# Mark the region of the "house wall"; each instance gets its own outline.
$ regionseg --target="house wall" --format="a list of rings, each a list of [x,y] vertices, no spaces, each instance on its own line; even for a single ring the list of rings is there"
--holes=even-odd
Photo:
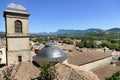
[[[6,64],[6,48],[0,48],[0,57],[1,59],[0,64]],[[1,52],[2,50],[2,54]]]
[[[81,66],[89,70],[94,70],[96,68],[101,67],[105,65],[110,64],[110,62],[112,59],[112,57],[109,57],[96,61],[86,64],[82,65]]]

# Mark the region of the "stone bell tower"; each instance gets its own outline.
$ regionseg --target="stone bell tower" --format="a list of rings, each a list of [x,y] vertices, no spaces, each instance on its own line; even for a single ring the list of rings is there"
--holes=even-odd
[[[6,53],[7,51],[6,55],[7,53],[6,60],[6,64],[17,64],[21,62],[28,61],[30,60],[30,52],[29,37],[28,21],[29,14],[24,6],[23,6],[19,4],[13,3],[9,3],[11,4],[8,4],[7,8],[4,12],[4,14],[3,14],[5,19],[6,33]]]

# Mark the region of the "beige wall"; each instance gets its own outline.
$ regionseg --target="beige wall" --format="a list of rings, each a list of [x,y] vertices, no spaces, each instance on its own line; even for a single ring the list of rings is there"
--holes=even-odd
[[[94,70],[96,68],[101,67],[105,65],[110,64],[110,62],[112,59],[112,57],[107,57],[109,58],[106,58],[93,62],[83,65],[80,65],[89,70]]]
[[[30,49],[29,40],[29,38],[7,38],[7,40],[8,46],[7,44],[8,48],[8,51],[21,50],[26,50]]]
[[[28,50],[23,50],[21,51],[9,51],[8,54],[8,64],[18,64],[19,60],[18,62],[18,56],[22,56],[22,62],[29,61],[30,61],[31,56],[30,55],[29,53],[31,52]]]
[[[28,34],[29,33],[28,30],[29,30],[28,27],[28,19],[24,18],[16,17],[11,16],[13,17],[8,17],[6,18],[7,24],[6,23],[7,28],[7,32],[8,34],[13,33],[11,34],[15,33],[14,29],[15,31],[14,27],[14,23],[16,20],[20,20],[22,23],[23,34]]]
[[[7,13],[5,16],[5,19],[6,23],[5,21],[6,27],[6,36],[7,40],[6,38],[7,42],[7,53],[8,65],[11,64],[17,64],[18,62],[18,56],[21,56],[22,58],[22,62],[31,60],[30,54],[30,50],[29,37],[28,21],[28,17],[27,15],[14,13],[15,14],[11,13]],[[20,20],[22,23],[22,33],[15,33],[15,31],[14,24],[16,20]]]
[[[2,63],[6,64],[6,48],[0,48],[0,51],[2,51],[2,54],[0,54],[0,58],[2,59],[0,64],[4,64]]]

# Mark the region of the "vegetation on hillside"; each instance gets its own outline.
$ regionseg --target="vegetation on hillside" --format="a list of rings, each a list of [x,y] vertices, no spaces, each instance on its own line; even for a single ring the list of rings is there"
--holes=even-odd
[[[4,38],[5,37],[5,33],[4,32],[0,32],[0,38]]]
[[[76,42],[76,47],[83,48],[83,47],[90,48],[96,48],[97,44],[93,41],[89,41],[85,40],[85,41]]]
[[[81,32],[86,34],[77,34],[75,33],[80,33],[79,31],[81,30],[77,30],[77,32],[74,31],[76,30],[68,30],[70,32],[72,32],[72,34],[58,35],[42,36],[38,35],[34,35],[35,38],[37,38],[33,41],[45,44],[46,42],[51,41],[58,41],[59,43],[68,44],[74,44],[77,46],[75,47],[84,48],[82,47],[91,48],[104,48],[105,46],[113,50],[116,49],[114,50],[120,51],[120,29],[118,28],[114,28],[112,29],[104,31],[102,30],[91,29],[83,31]],[[96,41],[100,41],[101,43],[102,44],[98,44]],[[64,31],[63,29],[62,32]],[[66,30],[64,30],[66,31],[68,31]],[[31,37],[33,37],[32,35]],[[78,40],[80,41],[77,41]]]
[[[91,48],[102,48],[107,47],[112,50],[114,50],[114,49],[118,51],[120,51],[120,37],[116,37],[111,35],[107,36],[109,35],[105,36],[107,35],[101,35],[102,37],[95,35],[94,35],[88,34],[90,35],[80,36],[79,35],[73,36],[37,36],[33,37],[35,38],[34,42],[38,42],[44,44],[49,41],[54,41],[52,42],[57,41],[60,43],[65,44],[74,44],[77,46],[75,47],[84,48],[82,47]],[[100,44],[96,43],[98,42],[102,42]]]

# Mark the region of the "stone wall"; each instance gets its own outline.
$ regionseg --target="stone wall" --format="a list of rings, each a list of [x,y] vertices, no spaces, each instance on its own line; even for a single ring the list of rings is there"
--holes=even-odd
[[[7,62],[8,66],[10,64],[17,64],[17,63],[31,60],[30,49],[29,38],[29,34],[28,21],[28,17],[29,15],[22,14],[11,12],[5,12],[4,15],[5,19],[6,31],[6,39],[7,45],[6,43],[7,51]],[[15,33],[15,21],[17,20],[21,21],[22,25],[22,33]]]
[[[0,48],[0,57],[1,59],[0,64],[6,64],[6,48]]]
[[[8,46],[7,44],[8,51],[17,51],[18,50],[19,51],[26,50],[30,49],[29,38],[27,37],[23,38],[7,38],[7,42]]]
[[[19,63],[18,56],[21,56],[22,61],[20,62],[30,61],[31,60],[30,51],[28,50],[22,50],[20,51],[9,51],[7,55],[8,57],[8,64],[18,64]]]
[[[112,57],[109,57],[96,61],[83,65],[80,65],[83,67],[89,70],[93,70],[99,67],[106,66],[104,65],[110,64],[110,62],[112,59]]]
[[[30,30],[28,29],[28,18],[27,17],[13,16],[13,15],[6,15],[6,31],[7,31],[7,35],[8,33],[15,33],[14,24],[16,20],[20,20],[22,22],[22,30],[24,34],[28,34],[29,32],[28,31]],[[7,36],[8,36],[8,35]]]

